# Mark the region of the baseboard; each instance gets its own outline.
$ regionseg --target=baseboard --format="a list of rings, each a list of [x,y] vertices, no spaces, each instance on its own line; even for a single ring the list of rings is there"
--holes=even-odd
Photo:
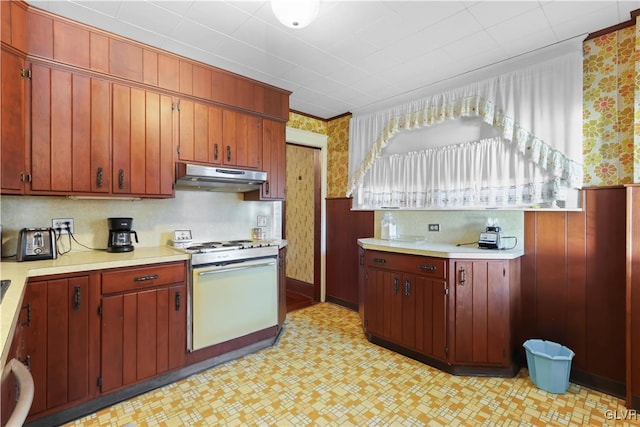
[[[336,304],[352,310],[358,312],[359,308],[359,306],[357,303],[353,303],[349,301],[344,300],[331,296],[327,295],[325,299],[328,302]]]
[[[287,277],[286,280],[286,287],[287,291],[294,292],[305,296],[314,301],[314,288],[313,284]]]
[[[614,380],[590,373],[574,368],[571,369],[570,382],[584,386],[611,395],[624,399],[626,396],[626,387],[624,382]]]

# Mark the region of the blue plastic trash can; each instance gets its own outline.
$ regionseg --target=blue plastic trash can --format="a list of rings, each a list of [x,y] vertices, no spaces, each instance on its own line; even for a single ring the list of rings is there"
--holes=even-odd
[[[528,368],[531,380],[537,387],[551,393],[561,394],[566,392],[568,388],[571,366],[571,362],[575,354],[572,350],[564,346],[554,342],[537,339],[531,339],[526,341],[523,345],[526,351],[526,356]]]

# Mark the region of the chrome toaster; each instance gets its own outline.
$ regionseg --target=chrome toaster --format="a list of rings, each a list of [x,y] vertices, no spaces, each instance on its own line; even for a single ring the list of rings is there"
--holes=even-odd
[[[23,228],[19,233],[18,238],[17,253],[16,257],[19,262],[24,261],[53,259],[57,258],[56,236],[53,228]]]

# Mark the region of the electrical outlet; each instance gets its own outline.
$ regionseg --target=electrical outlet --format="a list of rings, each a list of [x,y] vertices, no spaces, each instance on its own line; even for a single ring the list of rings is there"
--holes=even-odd
[[[53,218],[52,221],[52,228],[59,234],[69,234],[69,231],[72,235],[74,232],[74,218]]]
[[[268,218],[269,217],[265,216],[258,215],[257,218],[257,226],[260,227],[265,227],[267,226]]]
[[[440,224],[428,224],[428,231],[433,232],[439,232],[440,230]]]

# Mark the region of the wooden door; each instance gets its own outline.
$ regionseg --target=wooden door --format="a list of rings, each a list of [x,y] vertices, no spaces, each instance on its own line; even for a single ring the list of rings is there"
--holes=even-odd
[[[184,366],[186,360],[187,346],[186,334],[187,328],[187,311],[186,306],[187,302],[186,285],[181,285],[168,288],[168,300],[166,304],[167,316],[162,315],[162,311],[159,306],[159,316],[168,318],[167,333],[167,344],[168,362],[167,369],[170,370]],[[159,353],[164,352],[164,343],[159,339]]]
[[[24,66],[24,60],[15,54],[2,50],[1,55],[2,66],[0,72],[1,83],[0,130],[1,159],[0,186],[3,194],[21,194],[24,188],[23,179],[26,175],[25,166],[25,83],[21,73]]]

